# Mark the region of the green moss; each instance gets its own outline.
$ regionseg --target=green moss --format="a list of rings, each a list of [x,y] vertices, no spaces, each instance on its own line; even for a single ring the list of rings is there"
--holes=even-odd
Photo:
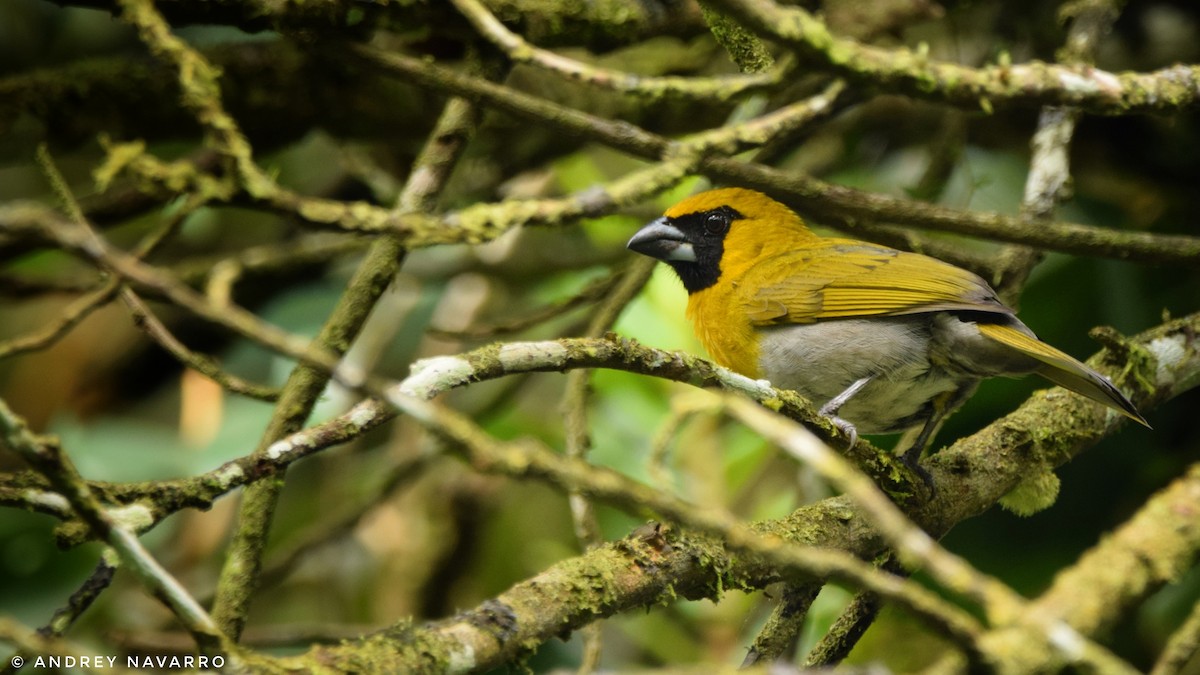
[[[741,71],[748,73],[764,72],[774,65],[774,60],[765,46],[755,35],[721,13],[711,10],[706,3],[700,3],[705,18],[716,41],[724,47]]]
[[[999,503],[1007,510],[1019,516],[1030,516],[1052,506],[1057,499],[1060,487],[1060,481],[1054,472],[1047,468],[1045,471],[1026,477],[1011,491],[1000,499]]]

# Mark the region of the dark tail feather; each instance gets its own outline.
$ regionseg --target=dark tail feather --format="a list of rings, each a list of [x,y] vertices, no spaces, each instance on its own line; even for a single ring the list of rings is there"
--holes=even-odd
[[[1079,370],[1067,370],[1051,364],[1044,365],[1035,372],[1052,382],[1089,398],[1116,410],[1133,420],[1150,429],[1150,426],[1131,401],[1106,378],[1076,361]]]
[[[1005,325],[980,323],[977,328],[986,336],[1043,363],[1035,372],[1056,384],[1110,407],[1133,420],[1149,428],[1150,426],[1131,401],[1106,378],[1072,357],[1030,335]]]

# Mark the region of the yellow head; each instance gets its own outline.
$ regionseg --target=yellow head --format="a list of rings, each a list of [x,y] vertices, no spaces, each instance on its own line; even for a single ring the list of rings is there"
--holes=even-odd
[[[663,260],[673,267],[689,292],[693,293],[713,285],[723,274],[735,278],[761,258],[813,244],[818,239],[789,208],[759,192],[740,188],[723,188],[704,192],[688,197],[666,211],[664,216],[643,227],[627,244],[631,250]]]

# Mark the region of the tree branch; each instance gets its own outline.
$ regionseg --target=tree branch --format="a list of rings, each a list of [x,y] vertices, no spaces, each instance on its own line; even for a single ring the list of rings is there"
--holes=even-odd
[[[1002,64],[977,68],[931,59],[928,54],[903,48],[889,49],[871,46],[833,34],[824,22],[800,7],[779,5],[772,0],[712,0],[752,28],[791,47],[804,57],[816,60],[835,73],[876,88],[990,112],[995,106],[1007,104],[1072,106],[1097,114],[1123,114],[1153,112],[1177,112],[1195,106],[1200,98],[1200,66],[1178,65],[1148,73],[1111,73],[1088,66],[1061,65],[1034,61],[1024,64]]]

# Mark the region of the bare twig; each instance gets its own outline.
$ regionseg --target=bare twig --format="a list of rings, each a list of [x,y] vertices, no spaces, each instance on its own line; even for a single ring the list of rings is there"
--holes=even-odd
[[[475,326],[460,330],[448,330],[434,326],[428,329],[429,334],[439,337],[454,339],[466,339],[495,338],[519,332],[554,319],[572,310],[585,305],[594,303],[608,296],[626,274],[626,270],[622,268],[590,283],[580,291],[562,300],[530,312],[524,316],[489,325]]]
[[[6,340],[0,342],[0,359],[47,348],[53,345],[94,312],[109,303],[116,295],[120,287],[120,279],[110,279],[105,281],[97,288],[76,299],[61,311],[53,322],[33,332]]]
[[[181,343],[157,317],[140,297],[132,290],[127,287],[120,291],[121,297],[128,307],[136,325],[140,327],[158,344],[183,364],[210,378],[231,392],[264,401],[275,401],[279,395],[278,388],[253,383],[231,373],[224,371],[216,361],[206,355],[194,352]]]
[[[27,664],[31,658],[57,648],[56,644],[49,641],[61,639],[66,632],[112,582],[119,560],[107,549],[101,556],[94,571],[69,598],[66,606],[57,609],[49,622],[36,631],[37,640],[28,634],[21,635],[15,625],[6,627],[2,624],[4,619],[0,617],[0,640],[8,640],[17,645],[20,649],[0,667],[0,675],[10,675],[19,671],[22,660]],[[113,664],[104,661],[105,666]]]
[[[33,333],[0,342],[0,358],[50,347],[63,337],[92,313],[112,300],[121,288],[120,279],[114,278],[103,281],[98,287],[79,298],[61,312],[55,322]],[[136,258],[143,258],[151,254],[178,230],[184,220],[203,204],[202,199],[190,199],[181,207],[168,216],[160,227],[140,241],[131,254]],[[56,166],[46,146],[41,145],[38,152],[39,163],[62,203],[75,223],[85,223],[83,212]]]
[[[588,429],[588,413],[590,398],[590,370],[579,369],[568,372],[563,403],[566,456],[583,461],[591,447],[591,438]],[[630,301],[639,293],[651,276],[656,261],[649,259],[636,261],[627,268],[612,293],[596,309],[583,335],[595,337],[607,332]],[[577,537],[585,550],[599,546],[603,540],[593,504],[581,493],[572,489],[567,496]],[[597,623],[585,628],[583,657],[577,675],[587,675],[595,670],[599,663],[602,643],[601,626]]]
[[[745,75],[721,76],[698,78],[644,76],[595,66],[531,45],[518,35],[508,30],[480,0],[452,0],[453,4],[471,23],[479,33],[502,50],[509,59],[516,63],[529,63],[569,79],[601,88],[654,97],[660,96],[703,101],[707,103],[727,101],[753,92],[778,86],[788,72],[785,67],[777,67],[768,72]]]

